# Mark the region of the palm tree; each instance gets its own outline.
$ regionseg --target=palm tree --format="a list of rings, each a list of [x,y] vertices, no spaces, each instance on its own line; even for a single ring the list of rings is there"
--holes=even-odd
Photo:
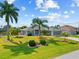
[[[9,31],[9,27],[10,19],[13,24],[13,20],[15,20],[16,24],[18,20],[17,16],[18,18],[18,11],[20,10],[13,6],[15,5],[11,4],[10,4],[6,1],[5,0],[2,4],[0,1],[0,16],[1,18],[5,17],[5,20],[7,24],[7,40],[10,40]]]
[[[36,25],[32,23],[31,26],[31,27],[33,30],[32,31],[33,33],[32,34],[34,35],[34,28]]]
[[[61,28],[60,27],[60,25],[55,25],[54,27],[57,29]]]
[[[49,22],[46,20],[41,20],[41,19],[37,17],[38,18],[34,18],[32,22],[32,23],[34,26],[38,26],[39,28],[39,37],[41,34],[41,27],[48,27],[46,26],[48,25],[44,24]]]

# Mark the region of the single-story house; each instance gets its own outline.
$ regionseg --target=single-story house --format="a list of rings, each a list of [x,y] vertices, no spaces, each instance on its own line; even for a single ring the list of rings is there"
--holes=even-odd
[[[67,25],[65,25],[61,27],[61,32],[68,32],[70,34],[75,35],[77,30],[75,27]]]
[[[38,36],[39,34],[39,27],[33,27],[35,28],[29,27],[27,28],[21,29],[20,35],[24,35],[31,36]],[[41,30],[48,30],[50,34],[50,36],[61,34],[59,33],[61,32],[60,29],[56,29],[51,27],[48,28],[50,29],[45,28],[41,28]]]
[[[61,29],[60,28],[58,29],[53,27],[49,27],[49,31],[51,36],[55,35],[59,35],[61,33]]]
[[[30,27],[22,29],[21,30],[20,34],[22,35],[33,36],[38,36],[39,35],[39,31],[38,27],[32,28],[33,27]]]
[[[57,35],[58,35],[64,32],[69,32],[67,33],[75,35],[77,30],[76,29],[75,27],[67,25],[63,25],[65,26],[61,26],[60,28],[49,27],[49,29],[45,29],[49,31],[50,35],[50,36]],[[31,28],[33,27],[24,28],[26,29],[21,29],[20,35],[35,36],[38,36],[39,34],[39,27],[35,26],[37,27]],[[44,28],[41,28],[42,31]]]

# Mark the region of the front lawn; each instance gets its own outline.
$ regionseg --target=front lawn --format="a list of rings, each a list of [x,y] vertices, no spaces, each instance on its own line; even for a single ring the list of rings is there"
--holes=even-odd
[[[77,35],[72,35],[72,37],[79,38],[79,36]]]
[[[36,37],[31,36],[27,37],[29,36],[26,36],[22,38],[13,38],[14,41],[17,42],[21,41],[22,43],[18,45],[8,42],[5,38],[0,38],[0,59],[51,59],[57,56],[59,56],[66,53],[76,50],[78,50],[79,48],[79,43],[77,44],[72,44],[65,42],[55,42],[57,43],[50,41],[49,43],[48,41],[50,40],[47,40],[48,43],[48,46],[41,46],[37,48],[30,48],[26,45],[28,45],[28,41],[30,40],[34,40],[38,41],[39,40],[38,37],[34,36]],[[61,40],[65,38],[63,38],[51,37],[54,38],[51,40],[55,39],[53,40]],[[49,37],[50,39],[52,38],[50,37]]]

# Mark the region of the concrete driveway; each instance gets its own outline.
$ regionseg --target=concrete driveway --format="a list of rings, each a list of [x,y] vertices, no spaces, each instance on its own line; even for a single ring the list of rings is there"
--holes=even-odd
[[[79,38],[69,37],[59,37],[62,38],[66,38],[72,40],[79,41]]]

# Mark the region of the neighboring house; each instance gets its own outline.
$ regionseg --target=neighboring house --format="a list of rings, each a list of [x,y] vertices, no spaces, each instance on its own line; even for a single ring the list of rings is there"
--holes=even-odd
[[[65,25],[61,27],[61,32],[68,32],[70,34],[75,35],[77,30],[75,27],[67,25]]]
[[[51,36],[55,35],[59,35],[61,33],[61,29],[59,28],[50,27],[49,30]]]
[[[77,27],[77,34],[79,34],[79,27]]]
[[[67,25],[62,26],[60,28],[50,27],[49,28],[49,29],[42,28],[41,30],[45,30],[44,29],[49,31],[50,35],[51,36],[55,35],[59,35],[64,32],[68,32],[70,34],[75,35],[77,30],[75,27]],[[38,36],[39,34],[39,27],[33,27],[35,28],[29,27],[27,28],[23,29],[22,28],[20,33],[21,35],[34,36]]]

